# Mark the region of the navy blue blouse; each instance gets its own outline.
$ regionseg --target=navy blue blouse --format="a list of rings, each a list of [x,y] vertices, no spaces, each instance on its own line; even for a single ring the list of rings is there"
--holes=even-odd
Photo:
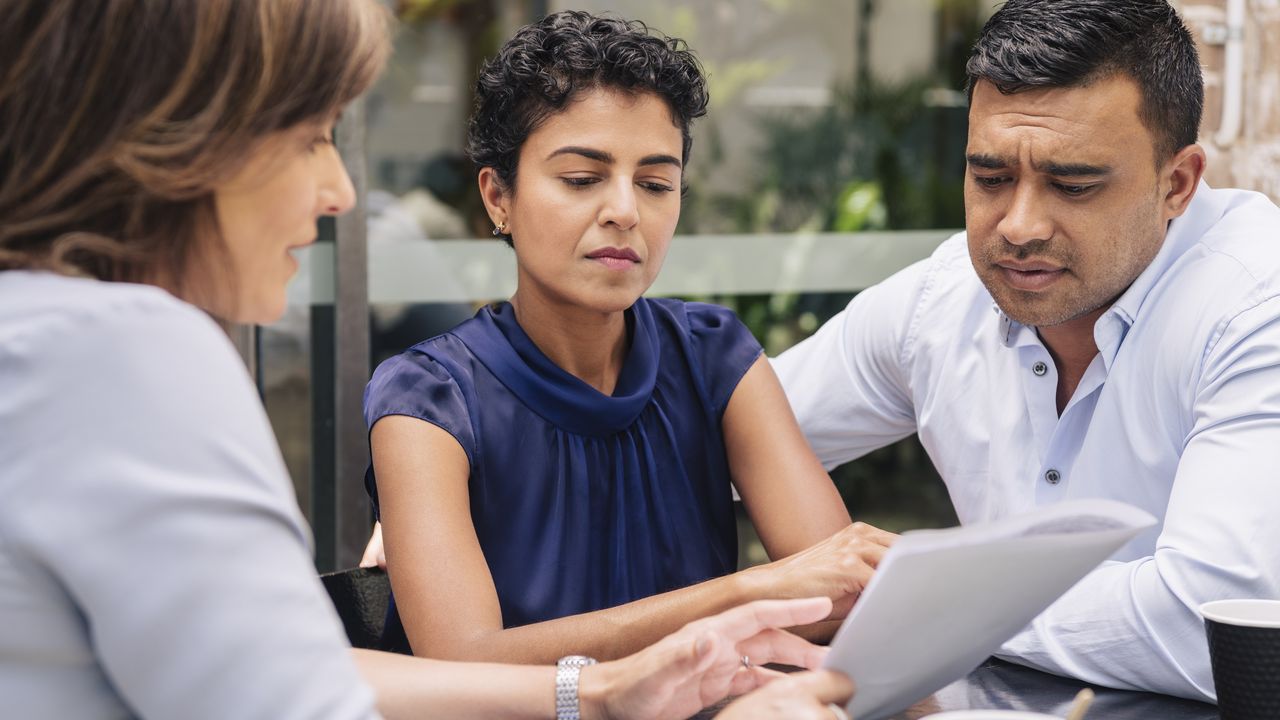
[[[610,607],[729,573],[736,568],[737,544],[728,465],[720,418],[736,385],[761,352],[760,345],[730,310],[714,305],[642,298],[627,312],[629,350],[612,396],[607,396],[552,363],[519,327],[509,303],[487,307],[453,330],[419,344],[380,365],[365,391],[365,414],[369,427],[386,415],[408,415],[435,424],[455,437],[469,458],[471,516],[498,593],[506,628]],[[372,467],[365,480],[377,507],[376,483]]]

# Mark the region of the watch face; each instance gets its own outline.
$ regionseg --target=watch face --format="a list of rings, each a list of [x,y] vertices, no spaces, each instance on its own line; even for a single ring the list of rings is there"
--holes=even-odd
[[[596,664],[597,660],[586,656],[576,655],[572,655],[561,658],[556,665],[563,667],[581,667]]]

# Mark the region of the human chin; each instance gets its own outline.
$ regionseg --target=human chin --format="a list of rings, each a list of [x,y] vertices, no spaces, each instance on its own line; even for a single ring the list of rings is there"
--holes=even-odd
[[[278,321],[285,313],[287,301],[284,287],[261,291],[254,297],[243,302],[235,322],[243,324],[270,325]]]
[[[608,313],[622,312],[630,308],[647,289],[647,284],[633,283],[597,285],[588,289],[582,296],[583,302],[592,309],[599,312]]]
[[[238,282],[240,286],[239,298],[228,320],[242,324],[269,325],[279,320],[285,314],[287,299],[287,284],[296,266],[291,264],[284,268],[263,268],[258,272],[240,274]]]
[[[1099,307],[1099,303],[1091,303],[1086,299],[1075,294],[1060,292],[1043,293],[1019,291],[1000,284],[993,285],[984,277],[983,281],[996,304],[1005,315],[1022,325],[1029,327],[1050,327],[1065,323],[1085,315]]]

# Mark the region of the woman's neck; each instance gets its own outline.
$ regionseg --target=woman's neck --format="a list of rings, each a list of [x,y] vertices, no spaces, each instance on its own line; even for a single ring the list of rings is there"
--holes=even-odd
[[[518,290],[510,301],[519,325],[540,351],[559,367],[606,395],[612,395],[628,351],[626,321],[624,311],[605,312],[586,309],[566,303],[558,303]]]

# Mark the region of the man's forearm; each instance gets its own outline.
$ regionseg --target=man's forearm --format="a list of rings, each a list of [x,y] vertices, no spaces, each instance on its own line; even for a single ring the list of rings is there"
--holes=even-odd
[[[1160,576],[1153,557],[1127,563],[1108,563],[1086,577],[1040,616],[1029,627],[1004,644],[997,655],[1017,663],[1107,687],[1150,691],[1211,702],[1215,699],[1202,623],[1194,606],[1196,601],[1177,597]]]

